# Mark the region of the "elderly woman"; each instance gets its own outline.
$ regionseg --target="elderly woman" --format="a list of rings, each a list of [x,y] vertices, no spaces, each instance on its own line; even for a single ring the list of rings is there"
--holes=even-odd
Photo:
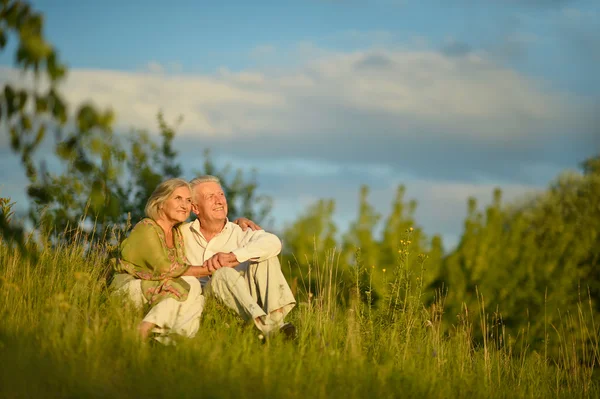
[[[194,337],[199,327],[199,322],[204,306],[204,299],[198,278],[211,274],[206,267],[189,265],[185,256],[182,236],[177,227],[189,217],[191,208],[191,191],[188,182],[182,179],[174,178],[163,182],[153,192],[147,202],[145,209],[147,217],[138,222],[120,246],[120,257],[116,265],[116,273],[112,286],[116,293],[126,293],[137,306],[149,305],[150,309],[138,327],[138,331],[143,338],[147,338],[151,332],[159,333],[157,340],[164,342],[168,335],[173,333],[187,337]]]
[[[115,293],[125,294],[139,307],[149,305],[150,309],[138,327],[139,334],[145,339],[151,332],[159,334],[155,339],[166,344],[171,333],[191,338],[198,332],[200,318],[204,307],[204,299],[198,278],[210,275],[211,271],[205,266],[193,266],[189,264],[184,253],[183,238],[178,228],[179,224],[187,220],[190,214],[192,199],[190,186],[184,179],[174,178],[165,181],[156,188],[148,200],[145,209],[147,217],[138,222],[120,246],[120,256],[115,266],[117,272],[111,285]],[[261,228],[247,219],[241,218],[236,221],[244,230],[249,227],[253,229]]]

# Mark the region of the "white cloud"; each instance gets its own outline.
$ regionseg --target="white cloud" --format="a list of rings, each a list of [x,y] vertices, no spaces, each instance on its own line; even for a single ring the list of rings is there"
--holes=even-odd
[[[165,72],[165,68],[159,63],[157,62],[152,61],[154,62],[149,62],[147,65],[147,70],[152,73],[161,74]]]
[[[160,108],[168,115],[184,115],[182,134],[206,135],[295,134],[301,128],[308,132],[328,127],[340,133],[350,128],[342,115],[332,112],[335,108],[344,113],[363,112],[365,124],[383,115],[397,124],[396,138],[400,138],[416,128],[422,131],[446,131],[447,135],[478,140],[491,139],[505,141],[533,135],[542,137],[550,126],[575,120],[578,108],[585,105],[565,94],[552,91],[539,82],[488,61],[482,55],[472,54],[460,58],[446,57],[434,51],[418,50],[384,50],[337,53],[316,49],[310,62],[285,70],[263,72],[259,70],[232,72],[224,68],[214,75],[189,75],[178,73],[165,73],[170,69],[153,62],[148,64],[149,73],[72,69],[63,91],[73,104],[92,99],[100,106],[116,110],[118,126],[155,127],[155,114]],[[313,51],[314,45],[307,45],[299,51]],[[401,129],[408,124],[412,129]]]
[[[415,170],[435,169],[442,174],[454,170],[472,174],[508,173],[512,179],[526,169],[525,163],[563,163],[562,158],[582,160],[594,145],[595,99],[580,97],[553,89],[551,83],[520,74],[515,70],[495,63],[486,53],[469,51],[459,57],[446,56],[422,47],[335,52],[323,49],[309,42],[298,44],[296,65],[233,71],[224,67],[212,74],[187,74],[153,63],[148,68],[151,72],[133,72],[72,69],[62,89],[73,105],[92,99],[96,105],[113,108],[117,114],[117,129],[136,127],[156,131],[156,113],[161,109],[169,121],[184,115],[179,135],[181,139],[222,150],[227,147],[238,155],[245,152],[257,158],[295,158],[305,160],[376,163]],[[10,81],[17,79],[16,71],[3,69],[0,75]],[[277,52],[268,45],[262,51]]]
[[[223,68],[212,74],[184,74],[171,66],[149,65],[145,72],[132,72],[72,69],[62,91],[73,105],[93,99],[96,105],[113,108],[117,114],[117,128],[137,127],[156,131],[156,113],[161,108],[168,120],[184,115],[177,146],[188,170],[200,167],[199,148],[210,147],[218,155],[236,160],[238,166],[258,166],[261,190],[275,198],[278,222],[290,221],[316,198],[334,197],[338,203],[337,220],[341,225],[355,217],[359,184],[364,183],[372,187],[372,201],[385,215],[398,183],[407,184],[407,197],[419,200],[417,217],[428,233],[442,232],[446,237],[456,237],[466,211],[466,197],[473,196],[488,204],[495,186],[501,186],[509,199],[545,184],[563,166],[583,159],[593,148],[594,101],[554,90],[551,85],[496,64],[483,53],[470,52],[460,57],[448,57],[431,50],[409,49],[333,52],[305,43],[300,46],[297,59],[305,61],[293,66],[236,71]],[[0,69],[0,78],[13,82],[20,80],[14,70]]]

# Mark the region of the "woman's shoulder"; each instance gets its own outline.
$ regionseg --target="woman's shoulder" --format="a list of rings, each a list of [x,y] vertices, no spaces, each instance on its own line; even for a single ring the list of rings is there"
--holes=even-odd
[[[129,240],[134,237],[145,236],[159,234],[160,226],[152,219],[148,218],[144,218],[134,225],[128,236]]]
[[[160,226],[153,220],[149,218],[145,218],[136,223],[121,245],[121,249],[130,248],[136,248],[139,246],[146,247],[150,244],[158,241],[155,240],[160,239],[160,231],[159,233]]]
[[[144,218],[139,221],[139,222],[135,224],[132,230],[132,232],[137,230],[141,231],[146,230],[152,230],[160,227],[157,222],[150,218]]]
[[[158,227],[159,226],[157,222],[150,218],[146,217],[142,219],[135,225],[138,226],[154,226]]]

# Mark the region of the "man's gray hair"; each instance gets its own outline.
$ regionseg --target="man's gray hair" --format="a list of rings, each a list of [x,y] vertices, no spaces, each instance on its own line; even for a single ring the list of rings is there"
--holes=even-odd
[[[209,182],[213,182],[217,183],[221,186],[221,182],[219,178],[215,176],[209,175],[202,175],[204,176],[199,176],[193,179],[189,182],[191,189],[193,202],[195,202],[195,187],[200,184]]]

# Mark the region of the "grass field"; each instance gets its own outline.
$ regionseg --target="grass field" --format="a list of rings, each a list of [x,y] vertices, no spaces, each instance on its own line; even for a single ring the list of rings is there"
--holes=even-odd
[[[361,398],[431,397],[436,398],[471,397],[600,397],[600,385],[596,369],[598,358],[598,328],[592,321],[574,330],[566,317],[563,326],[548,326],[548,337],[561,343],[558,357],[530,350],[526,331],[518,337],[507,337],[500,326],[490,323],[482,297],[479,309],[466,309],[451,330],[442,329],[443,299],[428,307],[421,303],[418,287],[410,288],[398,282],[386,305],[373,309],[352,299],[344,306],[338,299],[342,293],[334,261],[316,265],[311,272],[320,289],[317,295],[309,295],[299,283],[301,301],[291,314],[291,320],[298,326],[299,336],[293,343],[278,338],[261,345],[256,329],[241,324],[230,312],[212,301],[208,301],[197,337],[168,347],[140,342],[134,332],[142,315],[107,294],[104,276],[107,247],[99,245],[85,252],[89,245],[82,236],[69,244],[52,247],[46,242],[38,260],[32,262],[4,243],[0,246],[0,398],[32,397],[103,398],[139,397],[298,398],[330,397]],[[585,307],[583,303],[580,317],[585,320]]]

